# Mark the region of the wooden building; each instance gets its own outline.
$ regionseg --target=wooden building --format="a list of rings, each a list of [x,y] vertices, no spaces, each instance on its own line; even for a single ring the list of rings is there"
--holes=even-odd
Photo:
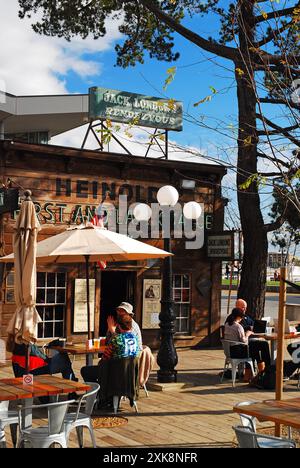
[[[0,144],[0,182],[5,185],[9,179],[13,187],[19,187],[21,196],[24,189],[30,189],[42,227],[38,240],[57,234],[73,223],[82,223],[86,217],[92,217],[95,209],[106,193],[111,203],[116,204],[119,194],[127,194],[129,203],[140,202],[156,202],[156,193],[162,185],[173,185],[179,190],[181,204],[193,200],[205,204],[205,233],[223,231],[224,201],[221,195],[221,181],[226,171],[223,165],[205,164],[137,157],[119,154],[2,140]],[[177,346],[215,345],[219,337],[221,289],[221,261],[207,259],[205,245],[199,250],[185,250],[185,239],[172,240],[175,308],[177,318],[175,341]],[[106,330],[106,317],[123,301],[131,302],[134,306],[136,321],[140,324],[144,342],[154,348],[158,346],[159,332],[156,309],[152,310],[153,325],[150,319],[154,296],[158,302],[161,290],[161,261],[151,262],[109,263],[103,271],[96,265],[91,266],[90,277],[95,288],[94,303],[94,336],[104,335]],[[39,329],[39,337],[65,336],[68,340],[83,341],[86,337],[85,329],[80,329],[80,290],[84,285],[84,264],[38,266],[37,295],[37,307],[42,319]],[[7,324],[15,309],[13,293],[13,265],[1,266],[0,273],[1,286],[0,311],[1,337],[5,337]],[[1,216],[0,227],[0,256],[6,255],[12,252],[12,236],[16,214],[6,213]],[[195,181],[195,188],[184,188],[184,180]],[[163,248],[163,240],[151,239],[152,244]]]

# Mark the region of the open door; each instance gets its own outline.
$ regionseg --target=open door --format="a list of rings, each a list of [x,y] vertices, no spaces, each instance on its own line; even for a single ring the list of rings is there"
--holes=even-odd
[[[103,271],[101,277],[101,293],[100,316],[100,336],[105,336],[107,329],[107,317],[110,315],[116,316],[116,309],[120,303],[125,301],[134,305],[135,281],[135,273],[131,272],[121,271],[112,272],[108,271]]]

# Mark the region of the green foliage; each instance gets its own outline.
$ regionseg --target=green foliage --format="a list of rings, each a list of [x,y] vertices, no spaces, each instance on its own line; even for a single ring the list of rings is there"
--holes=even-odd
[[[266,182],[266,178],[261,175],[257,173],[250,176],[249,176],[245,182],[239,185],[239,189],[242,190],[246,190],[250,188],[252,184],[256,184],[258,188],[261,188],[265,186]]]
[[[31,17],[33,22],[33,28],[37,33],[52,36],[64,37],[68,40],[75,36],[85,38],[90,35],[97,39],[104,36],[107,32],[107,20],[113,19],[119,21],[119,29],[125,38],[116,45],[117,59],[117,65],[124,67],[133,66],[138,62],[143,63],[146,50],[150,57],[170,62],[178,60],[179,54],[174,50],[174,30],[166,22],[159,18],[153,8],[162,12],[178,24],[188,17],[192,18],[208,14],[217,16],[220,22],[219,37],[209,39],[212,43],[216,41],[220,43],[227,44],[238,42],[238,35],[242,22],[240,15],[240,4],[237,0],[227,4],[221,0],[121,0],[19,0],[20,9],[19,14],[20,18]],[[284,38],[286,51],[295,49],[299,36],[299,2],[293,1],[295,8],[293,14],[278,18],[277,23],[279,29],[287,20],[292,20],[291,26],[282,34],[275,36],[273,41],[275,46]],[[268,12],[276,10],[275,2],[271,0],[266,0],[261,7],[261,2],[255,2],[255,14],[265,16],[268,20]],[[268,31],[266,25],[264,33],[270,32],[271,25]],[[38,14],[38,20],[34,21],[35,14]]]
[[[273,194],[274,199],[274,203],[269,214],[273,220],[277,218],[284,213],[285,214],[285,218],[292,229],[299,232],[300,226],[300,212],[292,202],[287,202],[287,196],[284,196],[285,192],[288,192],[288,198],[293,199],[293,196],[285,185],[281,183],[280,188],[280,192],[278,189],[274,189]],[[300,196],[300,183],[296,183],[294,188],[296,193],[299,198]]]
[[[198,107],[201,104],[208,102],[210,102],[215,94],[219,93],[218,92],[213,86],[209,86],[210,90],[211,90],[212,94],[207,96],[199,101],[193,104],[194,107]]]
[[[167,69],[167,77],[164,84],[163,88],[165,91],[170,84],[171,84],[175,77],[177,69],[175,66],[174,66]]]

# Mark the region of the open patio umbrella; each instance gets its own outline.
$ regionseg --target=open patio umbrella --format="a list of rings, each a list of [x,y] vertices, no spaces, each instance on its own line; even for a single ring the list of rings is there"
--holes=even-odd
[[[25,199],[22,203],[19,215],[18,215],[14,229],[13,245],[14,253],[14,290],[16,310],[7,328],[8,338],[9,343],[15,342],[19,344],[28,344],[36,341],[37,335],[37,325],[40,321],[39,315],[35,307],[36,295],[36,257],[37,234],[40,229],[40,225],[36,215],[35,207],[30,197],[32,192],[26,190],[25,195]]]
[[[104,228],[89,225],[87,226],[81,226],[65,230],[61,233],[42,241],[37,244],[36,258],[38,263],[46,264],[69,263],[81,263],[85,262],[86,268],[87,319],[88,329],[88,337],[91,338],[90,314],[89,291],[89,263],[101,261],[114,262],[160,258],[172,255],[170,253],[147,244],[133,239],[121,234],[110,231]],[[4,262],[12,261],[13,255],[9,255],[0,259],[0,261]]]

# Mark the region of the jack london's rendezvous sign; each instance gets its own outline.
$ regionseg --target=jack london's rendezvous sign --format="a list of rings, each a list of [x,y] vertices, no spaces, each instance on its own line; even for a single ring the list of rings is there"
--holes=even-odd
[[[177,131],[182,131],[182,102],[157,98],[128,92],[96,87],[89,88],[89,121],[110,119],[111,121],[123,123],[132,123],[140,126]]]

